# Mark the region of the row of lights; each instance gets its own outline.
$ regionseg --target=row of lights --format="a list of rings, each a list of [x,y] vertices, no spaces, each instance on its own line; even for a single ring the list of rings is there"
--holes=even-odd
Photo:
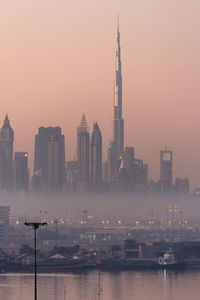
[[[110,221],[108,220],[103,220],[101,223],[104,225],[109,225],[110,223]],[[81,220],[80,223],[82,225],[86,224],[88,222],[85,220]],[[57,222],[57,223],[61,224],[65,224],[65,222],[62,218],[59,223],[57,219]],[[189,222],[186,220],[182,222],[180,221],[179,220],[179,224],[186,224]],[[56,220],[52,220],[51,219],[50,224],[55,224],[56,222],[55,222]],[[117,224],[121,225],[122,224],[122,220],[118,220],[117,223]],[[152,225],[156,222],[152,221],[147,222],[150,224],[148,225]],[[20,223],[20,221],[18,220],[16,220],[16,225],[19,225]],[[137,227],[138,225],[139,227],[140,222],[138,221],[135,222]],[[170,220],[169,219],[168,224],[170,224],[173,222]],[[48,221],[45,218],[44,222]]]
[[[104,225],[109,225],[110,223],[110,221],[108,220],[103,220],[100,222]],[[88,222],[85,220],[81,220],[80,222],[81,226],[82,224],[86,224]],[[122,224],[122,220],[118,220],[117,223],[117,224],[121,225]]]

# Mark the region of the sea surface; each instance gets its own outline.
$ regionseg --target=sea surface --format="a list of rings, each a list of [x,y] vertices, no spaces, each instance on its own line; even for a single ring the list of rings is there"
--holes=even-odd
[[[136,271],[100,272],[100,285],[102,290],[100,296],[98,296],[99,283],[99,272],[95,270],[82,273],[54,274],[38,274],[38,300],[93,300],[97,299],[106,300],[186,300],[200,300],[200,270],[186,271],[163,270],[151,271]],[[0,299],[5,300],[34,300],[33,285],[33,275],[29,274],[0,274]]]

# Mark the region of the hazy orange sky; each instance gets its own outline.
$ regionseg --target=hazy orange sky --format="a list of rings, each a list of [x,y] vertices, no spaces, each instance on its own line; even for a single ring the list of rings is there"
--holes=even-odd
[[[84,112],[92,131],[92,122],[97,120],[103,134],[104,156],[111,136],[111,110],[113,103],[114,60],[116,40],[116,21],[118,11],[120,15],[120,23],[122,54],[123,96],[123,114],[125,122],[125,145],[136,147],[136,156],[149,163],[150,178],[158,179],[159,173],[159,151],[167,145],[174,153],[174,177],[190,177],[192,186],[200,186],[200,117],[200,0],[194,0],[83,0],[18,0],[7,0],[0,3],[0,73],[1,123],[7,111],[15,134],[15,151],[28,151],[31,162],[33,159],[34,137],[39,126],[61,126],[66,138],[66,159],[72,159],[76,151],[76,129]]]

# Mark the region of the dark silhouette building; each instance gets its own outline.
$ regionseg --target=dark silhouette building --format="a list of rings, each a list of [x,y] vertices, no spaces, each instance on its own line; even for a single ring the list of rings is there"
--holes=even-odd
[[[9,189],[13,188],[13,175],[12,168],[13,154],[13,150],[14,132],[10,125],[10,123],[7,114],[6,116],[3,125],[3,126],[0,131],[0,188],[3,189]]]
[[[64,178],[65,172],[63,175],[63,167],[65,167],[65,163],[63,154],[64,150],[64,145],[60,139],[61,135],[52,135],[49,142],[48,143],[48,190],[51,191],[61,190],[64,182],[65,180],[65,176]]]
[[[108,149],[107,150],[107,163],[106,168],[107,168],[106,172],[107,176],[107,182],[110,183],[112,182],[112,178],[116,171],[116,159],[114,159],[115,155],[115,149],[114,145],[115,143],[111,141]]]
[[[29,180],[28,161],[28,153],[26,152],[15,152],[14,159],[15,165],[14,180],[16,189],[28,190],[29,184]]]
[[[58,190],[62,189],[63,184],[65,181],[65,143],[64,136],[61,132],[61,127],[39,127],[38,133],[35,137],[35,144],[34,167],[34,174],[32,180],[33,188],[38,189],[43,191],[54,190]]]
[[[96,122],[93,127],[93,132],[91,138],[91,182],[93,186],[97,186],[101,184],[102,180],[102,137],[101,132],[99,128],[98,123]]]
[[[175,193],[178,194],[189,194],[190,190],[190,186],[189,179],[187,178],[176,178],[175,183],[173,187]]]
[[[134,181],[136,189],[139,187],[140,188],[142,187],[140,186],[145,186],[147,184],[148,180],[148,165],[146,164],[144,164],[143,160],[139,159],[134,159]]]
[[[160,153],[160,181],[161,191],[163,192],[167,192],[172,189],[172,151],[166,150],[161,150]]]
[[[76,160],[72,160],[74,161],[67,161],[65,165],[66,179],[66,190],[69,191],[76,191],[78,179],[78,164]]]
[[[8,206],[0,206],[0,240],[1,242],[8,239],[9,228],[10,212],[10,207]]]
[[[83,114],[80,125],[77,129],[77,153],[78,173],[78,180],[79,188],[78,186],[79,191],[83,191],[87,188],[89,181],[89,152],[90,152],[89,148],[90,142],[90,138],[89,131],[86,119],[84,114]]]
[[[134,168],[134,148],[132,147],[125,147],[124,155],[123,157],[124,163],[124,167],[127,172],[132,172]]]
[[[144,162],[140,159],[135,159],[134,148],[132,147],[125,147],[123,158],[122,158],[118,174],[114,175],[112,179],[112,189],[115,190],[119,190],[127,192],[136,191],[145,191],[148,180],[148,165],[143,163]]]

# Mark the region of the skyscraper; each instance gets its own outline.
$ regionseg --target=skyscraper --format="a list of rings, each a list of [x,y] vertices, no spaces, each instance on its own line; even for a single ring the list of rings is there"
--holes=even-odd
[[[7,115],[7,113],[4,121],[3,126],[0,131],[0,188],[3,189],[8,189],[12,188],[13,183],[12,180],[12,173],[13,149],[14,133],[12,128],[11,128],[9,120]]]
[[[15,181],[15,187],[18,189],[28,190],[29,181],[28,164],[28,153],[26,152],[15,152],[14,160],[16,164]]]
[[[107,173],[107,182],[110,183],[112,182],[112,177],[114,173],[114,163],[113,150],[112,146],[113,142],[110,142],[110,144],[107,150],[107,171],[106,169]]]
[[[78,128],[77,129],[77,152],[78,172],[78,180],[80,185],[80,189],[84,188],[89,182],[89,144],[90,138],[88,126],[84,113],[82,116],[81,122]]]
[[[59,136],[53,135],[50,137],[50,141],[48,143],[48,190],[51,191],[61,190],[62,188],[63,180],[62,175],[63,175],[61,171],[60,170],[60,165],[61,167],[60,161],[59,140]]]
[[[9,226],[10,212],[10,207],[8,206],[0,206],[0,241],[8,239]]]
[[[66,161],[65,167],[66,177],[66,189],[69,191],[76,191],[77,184],[78,178],[78,164],[76,160],[72,160],[74,161]]]
[[[115,150],[112,151],[116,153],[113,153],[115,161],[116,169],[120,165],[117,163],[120,159],[124,152],[124,121],[122,117],[122,84],[121,63],[121,57],[120,38],[119,25],[118,23],[117,34],[117,44],[116,49],[115,70],[115,76],[114,97],[114,104],[112,110],[112,127],[113,135],[112,140],[114,143]]]
[[[160,178],[161,190],[165,192],[169,191],[172,187],[172,151],[166,150],[161,150],[160,153]]]
[[[134,158],[135,160],[134,148],[132,147],[125,147],[123,162],[124,160],[124,167],[126,171],[133,172],[134,166]]]
[[[99,128],[98,123],[96,122],[93,127],[93,132],[91,138],[91,183],[94,185],[100,185],[102,180],[102,137],[101,132]]]
[[[35,146],[34,165],[33,186],[36,182],[37,187],[43,191],[51,189],[52,178],[57,176],[56,174],[52,174],[53,170],[58,173],[59,182],[58,183],[59,187],[61,187],[65,180],[65,145],[64,136],[61,132],[61,127],[39,127],[38,133],[35,137]],[[54,168],[56,163],[58,167]],[[50,163],[51,158],[53,161]],[[40,185],[40,187],[37,186]]]

